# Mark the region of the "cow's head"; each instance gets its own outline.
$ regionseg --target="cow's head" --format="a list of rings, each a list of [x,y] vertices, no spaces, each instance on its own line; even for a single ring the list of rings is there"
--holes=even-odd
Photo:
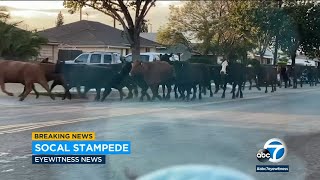
[[[143,74],[145,70],[144,66],[142,62],[138,60],[134,61],[133,61],[131,70],[129,74],[131,76],[135,76]]]

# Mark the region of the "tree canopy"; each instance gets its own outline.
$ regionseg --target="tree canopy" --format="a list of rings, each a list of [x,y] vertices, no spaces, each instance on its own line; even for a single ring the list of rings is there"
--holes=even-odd
[[[47,42],[48,41],[44,38],[40,37],[36,32],[31,32],[23,30],[17,27],[18,23],[8,23],[7,20],[10,16],[6,16],[4,19],[0,19],[0,57],[3,57],[9,59],[29,60],[30,58],[38,56],[41,44],[43,44]]]
[[[262,60],[267,48],[275,46],[275,41],[277,38],[278,47],[292,59],[293,64],[295,64],[295,58],[297,50],[302,50],[308,57],[319,57],[320,53],[320,6],[314,0],[302,1],[288,0],[290,1],[255,1],[245,0],[241,1],[235,0],[231,1],[213,0],[207,1],[188,1],[179,7],[171,6],[170,11],[169,22],[167,26],[176,31],[186,34],[194,40],[200,42],[201,48],[203,49],[202,54],[206,55],[210,52],[216,55],[224,56],[230,59],[245,57],[245,52],[252,51],[258,54]]]

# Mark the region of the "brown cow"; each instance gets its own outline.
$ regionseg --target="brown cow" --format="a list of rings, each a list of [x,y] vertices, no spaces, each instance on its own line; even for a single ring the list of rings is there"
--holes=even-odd
[[[63,101],[66,97],[69,99],[71,99],[71,93],[68,91],[64,82],[63,76],[60,74],[55,73],[56,64],[52,63],[48,61],[47,62],[48,58],[46,58],[39,63],[41,67],[45,72],[46,78],[48,82],[51,81],[53,81],[53,83],[50,89],[51,92],[52,90],[56,85],[60,85],[64,87],[65,91],[65,93],[62,99]],[[36,98],[40,97],[39,96],[39,94],[33,86],[33,89],[36,95]],[[26,88],[25,87],[23,93],[18,96],[21,97],[25,91]]]
[[[149,96],[146,93],[146,92],[149,86],[152,91],[153,95],[152,99],[153,101],[156,97],[160,100],[162,99],[158,92],[159,85],[165,85],[168,87],[168,91],[167,98],[168,100],[170,98],[171,86],[173,82],[174,76],[174,68],[168,63],[163,61],[145,62],[138,61],[134,61],[132,64],[132,68],[130,72],[130,76],[135,76],[142,77],[148,87],[143,88],[142,93],[140,100],[142,101],[144,96],[145,95]]]
[[[50,96],[54,101],[55,97],[51,94],[44,71],[39,64],[18,61],[4,60],[0,60],[0,84],[2,92],[3,92],[10,96],[13,96],[13,93],[6,91],[5,87],[5,83],[20,83],[25,85],[26,89],[26,91],[25,91],[19,101],[23,101],[26,97],[32,90],[34,83],[38,83],[48,92]]]

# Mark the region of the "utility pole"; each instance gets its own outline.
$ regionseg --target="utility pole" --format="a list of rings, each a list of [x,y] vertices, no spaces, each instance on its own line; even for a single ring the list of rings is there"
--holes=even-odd
[[[113,22],[114,26],[113,24],[114,28],[116,28],[116,19],[117,18],[113,17]]]
[[[279,42],[279,35],[277,31],[277,34],[275,38],[275,45],[274,58],[273,65],[276,65],[277,61],[278,54]],[[282,6],[282,0],[277,0],[278,4],[277,3],[279,10]]]

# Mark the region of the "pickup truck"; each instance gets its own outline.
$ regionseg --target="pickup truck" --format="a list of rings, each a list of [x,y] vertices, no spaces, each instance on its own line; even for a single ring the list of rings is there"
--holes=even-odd
[[[84,64],[92,65],[111,64],[117,64],[121,63],[120,56],[120,54],[115,52],[89,52],[87,53],[83,53],[81,54],[73,60],[69,60],[64,62],[67,64]]]

